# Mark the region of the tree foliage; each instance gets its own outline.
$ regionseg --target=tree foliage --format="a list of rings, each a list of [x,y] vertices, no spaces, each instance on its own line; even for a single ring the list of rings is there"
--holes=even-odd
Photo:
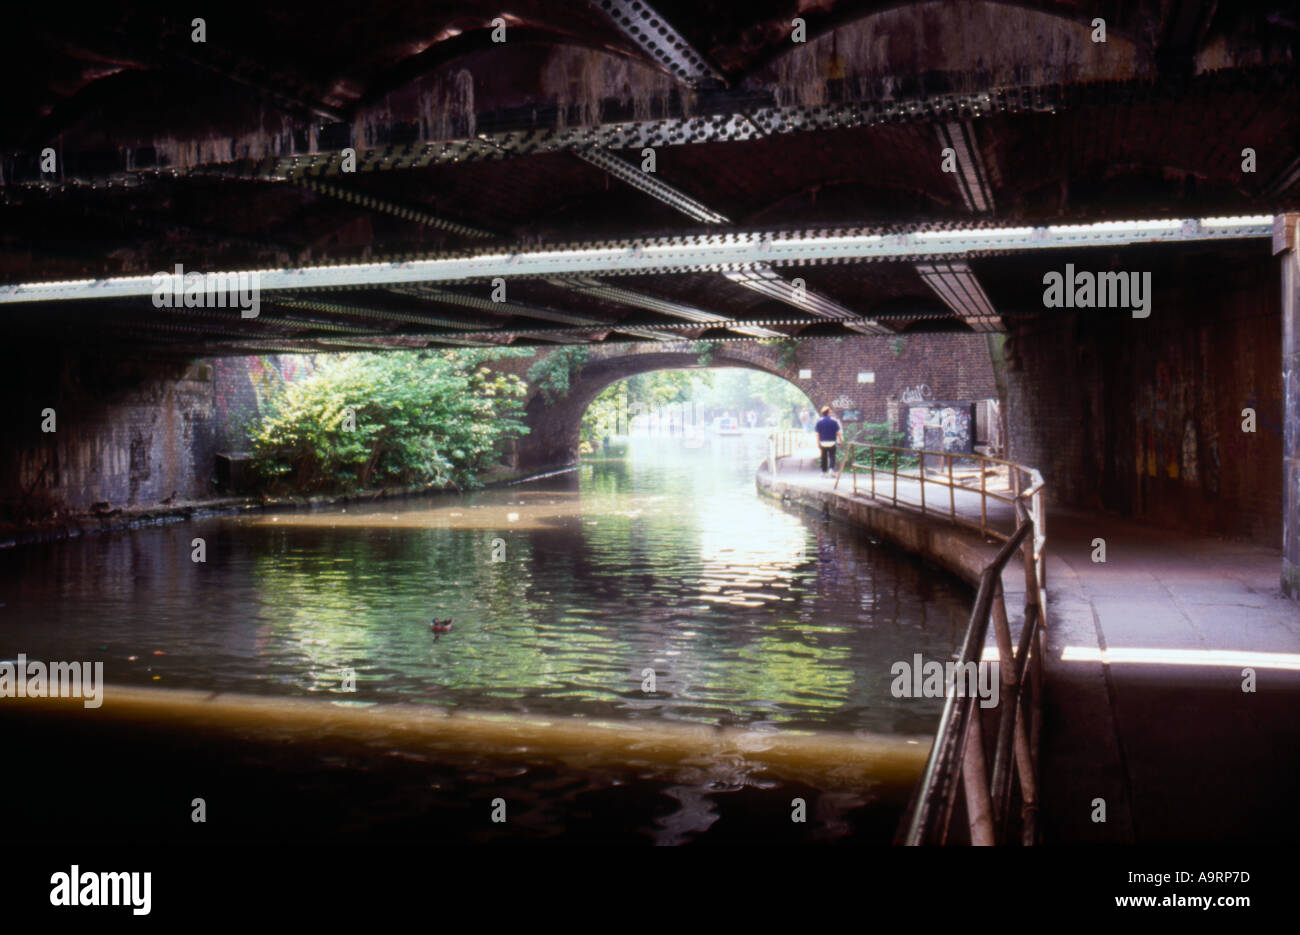
[[[799,340],[792,338],[782,338],[765,340],[759,343],[775,349],[780,365],[788,370],[793,369],[796,363]]]
[[[722,347],[722,343],[718,341],[696,341],[691,348],[698,354],[697,361],[701,367],[709,367],[717,353]]]
[[[725,413],[738,417],[745,411],[753,410],[773,416],[779,425],[797,424],[797,412],[811,408],[811,401],[798,387],[774,375],[746,368],[718,368],[711,370],[670,370],[645,373],[611,385],[599,394],[584,415],[581,434],[582,441],[594,441],[626,430],[629,417],[649,412],[674,403],[693,402],[700,417],[706,421]]]
[[[591,442],[626,430],[629,419],[641,413],[648,413],[667,404],[690,401],[701,386],[707,387],[712,385],[714,373],[683,370],[664,370],[639,374],[606,387],[593,401],[584,414],[580,434],[581,440]]]
[[[572,377],[576,375],[586,363],[589,357],[589,350],[579,346],[567,345],[558,348],[532,365],[527,372],[527,382],[538,387],[546,402],[550,404],[563,397],[568,391]]]
[[[498,373],[482,365],[486,360],[530,355],[528,350],[401,352],[335,355],[325,360],[308,379],[285,386],[250,436],[254,470],[269,489],[296,493],[337,492],[399,484],[476,485],[476,473],[499,459],[504,441],[528,432],[520,418],[526,387],[517,376]]]
[[[846,443],[856,443],[896,448],[904,446],[906,439],[905,433],[894,431],[888,423],[871,423],[865,422],[846,428],[844,435]],[[890,467],[895,461],[895,452],[876,450],[869,455],[866,451],[860,452],[856,459],[860,463],[864,464],[873,459],[877,467],[884,468]],[[917,462],[915,455],[899,456],[898,464],[902,467],[914,466]]]

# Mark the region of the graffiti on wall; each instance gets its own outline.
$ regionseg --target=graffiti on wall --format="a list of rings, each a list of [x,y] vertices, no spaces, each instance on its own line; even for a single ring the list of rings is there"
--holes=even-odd
[[[919,384],[915,386],[904,388],[900,395],[900,402],[906,405],[918,405],[932,399],[933,395],[930,387],[926,384]]]
[[[1188,428],[1183,417],[1186,408],[1182,403],[1183,386],[1173,384],[1168,363],[1162,361],[1155,366],[1152,383],[1139,389],[1136,395],[1137,431],[1135,442],[1137,473],[1151,478],[1164,477],[1178,480],[1189,463],[1197,474],[1195,451],[1189,459],[1185,450],[1188,438]],[[1191,443],[1195,448],[1196,438],[1195,426],[1191,425]]]
[[[942,434],[942,450],[946,452],[969,452],[973,450],[973,408],[970,403],[950,402],[930,402],[924,405],[910,405],[907,410],[906,429],[910,447],[925,448],[926,429],[939,429]]]
[[[1216,392],[1207,380],[1194,384],[1172,377],[1170,373],[1183,373],[1190,368],[1173,363],[1162,361],[1153,368],[1151,382],[1139,387],[1135,395],[1135,468],[1140,477],[1163,478],[1197,486],[1210,495],[1218,495],[1221,464],[1217,419],[1218,407]]]
[[[286,384],[303,380],[315,372],[315,359],[307,355],[269,355],[218,359],[214,361],[215,399],[219,446],[234,449],[243,447],[249,429]]]
[[[1188,483],[1199,484],[1199,462],[1198,457],[1196,423],[1189,415],[1184,421],[1181,461],[1182,478]]]

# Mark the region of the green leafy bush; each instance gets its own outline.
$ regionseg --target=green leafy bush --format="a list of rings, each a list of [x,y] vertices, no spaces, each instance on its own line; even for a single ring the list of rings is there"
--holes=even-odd
[[[799,344],[798,340],[793,338],[783,338],[781,339],[770,339],[762,341],[761,343],[775,348],[780,365],[787,370],[794,369],[796,364],[796,356]]]
[[[711,364],[716,354],[722,348],[722,343],[718,341],[698,341],[693,344],[692,349],[698,355],[697,360],[698,364],[703,367],[707,367]]]
[[[846,443],[856,443],[898,448],[906,446],[906,434],[893,431],[888,423],[872,423],[864,422],[849,428],[844,434]],[[854,460],[860,464],[868,464],[873,457],[877,468],[893,468],[895,452],[880,450],[869,453],[863,450],[856,453]],[[915,466],[918,462],[917,456],[899,454],[898,464],[900,468]]]
[[[495,372],[482,365],[486,360],[528,355],[528,351],[495,350],[491,351],[351,354],[326,359],[308,379],[285,386],[251,434],[254,472],[270,491],[299,493],[334,492],[423,483],[475,486],[477,472],[498,461],[504,441],[528,431],[520,419],[525,386],[518,377]]]
[[[588,348],[569,345],[558,348],[531,366],[526,375],[529,383],[538,386],[546,402],[550,404],[567,394],[571,379],[586,363],[589,357]]]

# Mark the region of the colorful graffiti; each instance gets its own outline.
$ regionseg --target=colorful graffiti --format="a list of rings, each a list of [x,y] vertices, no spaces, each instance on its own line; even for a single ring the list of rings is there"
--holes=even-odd
[[[969,452],[973,450],[972,433],[973,429],[972,408],[969,403],[932,403],[928,405],[909,406],[907,413],[907,433],[911,447],[925,448],[926,429],[941,429],[943,450],[947,452]]]
[[[216,359],[212,361],[216,387],[215,404],[218,427],[218,445],[223,448],[242,449],[247,437],[247,430],[286,383],[297,382],[310,376],[316,369],[315,357],[308,355],[274,355]]]
[[[1199,483],[1199,469],[1196,425],[1194,420],[1189,415],[1184,422],[1181,466],[1182,478],[1189,483]]]
[[[1215,391],[1211,384],[1204,381],[1195,384],[1171,378],[1171,373],[1184,373],[1191,368],[1176,361],[1158,363],[1153,369],[1151,382],[1138,388],[1135,397],[1135,468],[1139,476],[1149,478],[1165,478],[1200,487],[1208,495],[1218,495],[1221,454],[1217,420],[1220,414]]]

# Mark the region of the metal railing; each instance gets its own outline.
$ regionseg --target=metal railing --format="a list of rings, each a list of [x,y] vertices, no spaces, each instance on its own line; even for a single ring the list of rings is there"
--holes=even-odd
[[[950,683],[935,740],[909,816],[903,842],[908,845],[947,844],[958,784],[962,786],[970,845],[991,845],[1017,839],[1027,846],[1037,842],[1038,784],[1038,755],[1042,716],[1043,668],[1046,630],[1032,549],[1034,523],[1026,517],[983,571],[956,672],[979,671],[990,621],[998,648],[999,699],[995,711],[993,767],[989,775],[985,721],[975,692],[958,693]],[[1026,604],[1020,637],[1013,651],[1002,580],[1003,570],[1017,550],[1023,552],[1026,578]],[[1019,784],[1019,823],[1013,820],[1013,784]]]
[[[775,477],[777,472],[779,458],[790,456],[795,452],[799,436],[808,434],[797,429],[783,429],[773,432],[769,437],[769,454],[768,465],[771,474]]]
[[[983,570],[956,671],[963,673],[978,672],[991,622],[998,651],[999,700],[987,725],[976,692],[958,693],[951,683],[933,746],[900,839],[910,845],[947,843],[960,785],[971,844],[986,845],[1017,839],[1025,845],[1037,842],[1038,762],[1046,640],[1045,548],[1047,539],[1042,475],[1036,470],[1004,460],[976,455],[851,443],[834,483],[836,489],[846,468],[851,473],[854,493],[938,517],[1004,543],[991,563]],[[1022,553],[1025,578],[1025,608],[1019,640],[1013,648],[1003,583],[1004,569],[1018,550]],[[1012,530],[998,529],[999,518],[990,516],[989,501],[1011,505]],[[779,452],[792,453],[797,440],[776,437],[769,440],[774,475]],[[969,498],[979,492],[979,523],[958,510],[958,490],[974,513]],[[946,510],[926,499],[926,484],[947,488]],[[992,728],[994,743],[991,775],[988,766],[986,727]],[[909,499],[898,480],[915,481],[918,500]],[[878,487],[877,474],[891,478],[888,496]],[[869,473],[869,488],[859,490],[859,470]],[[969,486],[971,465],[978,474],[979,487]],[[1019,821],[1013,814],[1018,792]],[[881,469],[877,461],[888,462],[888,470]]]
[[[1033,524],[1032,548],[1040,593],[1045,587],[1045,563],[1041,557],[1047,540],[1042,478],[1038,470],[1006,460],[969,453],[958,453],[856,443],[848,443],[833,485],[837,490],[845,470],[851,473],[853,493],[944,518],[956,525],[980,532],[984,537],[1006,542],[1015,533],[1022,512]],[[1008,505],[1012,508],[1011,529],[998,529],[996,517],[990,517],[989,501]],[[979,522],[958,510],[959,491],[965,501],[979,494]],[[918,499],[909,499],[909,490],[899,488],[899,480],[915,481]],[[927,498],[927,486],[940,488],[940,503]],[[879,479],[889,478],[888,496],[881,493]],[[978,487],[973,485],[972,470],[978,478]],[[860,487],[859,471],[866,476]],[[882,459],[888,463],[887,469],[878,464]]]

